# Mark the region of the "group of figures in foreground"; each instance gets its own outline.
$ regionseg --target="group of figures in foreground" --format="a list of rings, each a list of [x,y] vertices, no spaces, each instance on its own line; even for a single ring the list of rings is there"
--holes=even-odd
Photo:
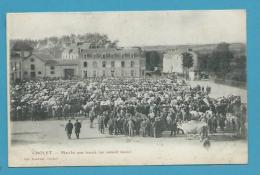
[[[241,102],[241,97],[232,95],[215,99],[209,97],[210,87],[204,87],[198,86],[193,88],[182,80],[162,78],[158,79],[146,78],[127,79],[111,78],[105,79],[71,80],[39,80],[23,82],[11,86],[11,120],[25,120],[30,118],[34,121],[55,118],[59,119],[64,116],[64,119],[77,117],[83,115],[89,118],[92,128],[95,118],[98,122],[98,128],[102,134],[106,126],[110,134],[123,134],[131,136],[142,134],[144,136],[160,137],[164,131],[171,131],[171,135],[176,135],[180,131],[183,133],[197,133],[202,135],[202,137],[207,137],[208,132],[214,132],[230,130],[241,136],[245,136],[246,130],[247,118],[246,113],[247,109],[246,105]]]

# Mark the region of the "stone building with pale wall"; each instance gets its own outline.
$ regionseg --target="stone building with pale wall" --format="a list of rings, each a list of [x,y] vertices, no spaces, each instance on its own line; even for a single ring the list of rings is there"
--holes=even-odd
[[[196,79],[199,75],[198,74],[199,70],[198,61],[198,54],[190,49],[184,50],[180,50],[174,49],[166,52],[163,57],[163,73],[168,73],[185,74],[185,73],[187,70],[188,69],[183,66],[183,58],[182,54],[185,52],[191,53],[193,61],[193,65],[189,70],[189,76],[191,80],[192,80]]]

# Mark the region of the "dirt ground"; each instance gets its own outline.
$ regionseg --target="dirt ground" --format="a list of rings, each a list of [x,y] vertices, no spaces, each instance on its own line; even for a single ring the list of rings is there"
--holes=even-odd
[[[245,89],[239,88],[237,87],[220,84],[217,84],[211,81],[189,81],[189,84],[193,87],[197,86],[198,85],[206,87],[209,86],[211,87],[211,92],[209,96],[213,98],[216,98],[231,95],[237,95],[241,96],[241,99],[243,103],[247,103],[247,90]]]
[[[100,134],[97,129],[97,123],[95,123],[94,128],[89,128],[89,119],[81,120],[82,124],[80,139],[76,139],[74,132],[71,140],[68,140],[64,129],[66,122],[65,120],[41,121],[34,122],[28,121],[11,123],[12,128],[9,152],[10,157],[9,161],[11,166],[62,166],[60,165],[69,166],[76,165],[80,166],[97,165],[150,165],[189,164],[206,164],[241,163],[247,163],[247,141],[233,137],[230,133],[222,134],[224,133],[215,134],[210,136],[211,147],[207,149],[203,147],[201,142],[197,139],[188,140],[184,135],[179,135],[175,137],[171,137],[169,132],[164,132],[162,137],[158,138],[136,136],[131,137],[120,135],[109,135],[107,129],[105,134]],[[42,160],[35,161],[23,161],[27,156],[39,158],[44,155],[35,155],[35,152],[48,151],[50,150],[55,153],[50,157],[55,159],[46,161]],[[80,151],[87,152],[87,155],[71,155],[71,152]],[[98,154],[100,151],[106,153]],[[95,155],[89,155],[94,152]]]

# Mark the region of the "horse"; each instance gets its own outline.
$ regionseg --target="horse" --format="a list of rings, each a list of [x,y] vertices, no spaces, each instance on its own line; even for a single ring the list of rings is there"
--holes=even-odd
[[[186,139],[191,139],[192,135],[195,138],[197,136],[201,138],[208,136],[208,127],[207,123],[199,121],[192,120],[187,122],[182,123],[178,123],[178,128],[182,129],[185,135],[186,134]]]
[[[81,106],[82,111],[83,111],[86,117],[89,117],[89,112],[91,111],[95,104],[93,103],[95,102],[90,102],[86,103],[86,104]]]

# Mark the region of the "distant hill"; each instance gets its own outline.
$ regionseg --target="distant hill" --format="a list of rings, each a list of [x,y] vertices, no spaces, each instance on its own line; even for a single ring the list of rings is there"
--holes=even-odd
[[[147,51],[153,51],[166,52],[167,50],[176,49],[180,49],[185,50],[189,48],[190,48],[197,52],[201,54],[206,53],[210,53],[216,48],[217,44],[200,44],[196,45],[170,45],[152,46],[141,46],[142,50]],[[229,43],[230,45],[229,47],[232,53],[233,52],[235,54],[239,54],[247,52],[246,51],[246,45],[243,43]]]
[[[13,49],[13,47],[17,48],[19,48],[19,44],[18,45],[18,47],[17,47],[17,43],[21,43],[26,43],[36,51],[48,53],[57,58],[61,58],[62,51],[63,51],[68,43],[75,43],[80,41],[89,42],[99,42],[106,43],[108,42],[114,45],[117,45],[118,41],[113,41],[109,40],[108,36],[104,34],[92,33],[87,33],[83,35],[73,35],[75,34],[60,36],[62,37],[52,37],[46,38],[39,40],[29,40],[31,39],[23,40],[11,40],[10,43],[10,48]],[[191,48],[192,49],[200,54],[210,53],[216,48],[217,44],[200,44],[196,45],[194,44],[192,45],[169,45],[147,46],[136,46],[138,47],[145,51],[157,51],[161,53],[161,54],[171,49],[180,49],[185,50],[189,48]],[[242,43],[229,43],[230,45],[229,47],[231,51],[235,54],[242,54],[247,55],[245,54],[246,50],[246,45]]]

